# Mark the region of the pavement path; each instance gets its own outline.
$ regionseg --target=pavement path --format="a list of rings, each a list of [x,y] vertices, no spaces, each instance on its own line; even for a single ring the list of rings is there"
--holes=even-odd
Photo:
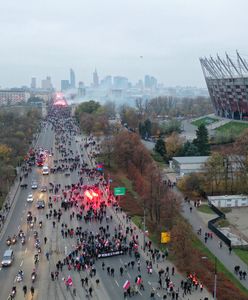
[[[232,250],[231,255],[228,246],[223,243],[222,249],[219,246],[220,239],[213,233],[213,239],[208,239],[205,244],[204,237],[206,232],[212,232],[207,226],[201,217],[198,213],[196,208],[194,206],[193,202],[188,203],[183,203],[183,210],[182,214],[188,221],[191,225],[194,231],[197,232],[199,228],[202,228],[202,232],[201,236],[197,235],[197,236],[205,245],[217,258],[231,273],[234,273],[234,267],[238,265],[242,271],[248,272],[247,264],[242,261]],[[243,286],[248,290],[248,280],[240,280],[238,276],[236,277]],[[192,212],[190,212],[190,207],[192,207]]]

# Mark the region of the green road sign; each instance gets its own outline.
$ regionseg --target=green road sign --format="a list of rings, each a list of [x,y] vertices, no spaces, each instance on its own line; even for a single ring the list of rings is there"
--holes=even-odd
[[[126,188],[124,187],[118,187],[114,188],[114,195],[117,196],[121,196],[126,194]]]

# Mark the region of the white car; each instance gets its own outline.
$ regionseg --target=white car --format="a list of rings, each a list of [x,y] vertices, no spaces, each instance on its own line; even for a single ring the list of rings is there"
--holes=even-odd
[[[31,194],[29,194],[27,198],[27,202],[33,202],[34,198],[33,200],[33,195]]]
[[[43,166],[42,173],[44,175],[49,175],[49,167],[47,166]]]

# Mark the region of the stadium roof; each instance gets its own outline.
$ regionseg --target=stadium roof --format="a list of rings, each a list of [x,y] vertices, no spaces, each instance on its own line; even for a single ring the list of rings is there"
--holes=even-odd
[[[210,58],[200,58],[200,62],[202,67],[205,78],[214,79],[230,79],[237,78],[248,77],[248,65],[245,59],[241,57],[238,51],[237,50],[236,55],[237,55],[236,60],[232,60],[227,53],[225,59],[220,58],[218,54],[215,60],[211,55]]]

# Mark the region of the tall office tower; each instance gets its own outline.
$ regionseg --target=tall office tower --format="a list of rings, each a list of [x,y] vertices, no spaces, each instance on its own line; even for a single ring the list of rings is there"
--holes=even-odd
[[[145,88],[150,88],[151,83],[150,80],[150,76],[149,75],[145,75],[144,82],[144,83]]]
[[[80,97],[84,97],[86,92],[85,91],[84,83],[81,81],[79,82],[78,93],[79,98]]]
[[[30,85],[31,89],[36,89],[36,79],[37,78],[33,77],[31,79],[31,87]]]
[[[99,85],[99,79],[96,68],[95,71],[93,73],[93,87],[98,87]]]
[[[70,84],[69,80],[61,80],[61,90],[62,92],[68,90],[70,88]]]
[[[75,88],[76,87],[75,84],[76,81],[75,76],[75,72],[72,70],[74,69],[70,69],[70,86],[71,88]]]
[[[49,76],[47,76],[46,79],[45,79],[41,81],[41,85],[42,89],[49,90],[53,89],[52,83],[51,81],[51,77]]]
[[[120,76],[115,76],[113,79],[113,84],[115,88],[122,89],[127,89],[128,87],[128,79],[126,77]]]
[[[157,79],[155,77],[151,76],[150,79],[150,87],[153,88],[157,88]]]

